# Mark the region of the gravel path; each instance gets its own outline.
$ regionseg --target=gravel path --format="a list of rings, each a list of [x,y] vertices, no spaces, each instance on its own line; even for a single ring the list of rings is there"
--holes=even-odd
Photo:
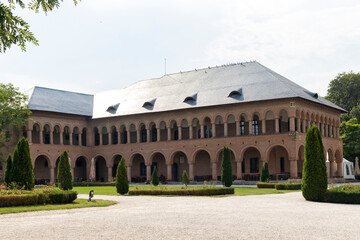
[[[135,197],[107,196],[96,196],[96,198],[115,200],[120,204],[104,208],[94,208],[52,211],[46,211],[14,214],[0,215],[0,224],[1,228],[0,239],[358,239],[360,234],[360,205],[352,205],[308,202],[304,200],[300,192],[296,193],[234,197],[222,197],[218,198],[204,197],[149,197],[139,196]],[[85,194],[79,197],[87,197]]]

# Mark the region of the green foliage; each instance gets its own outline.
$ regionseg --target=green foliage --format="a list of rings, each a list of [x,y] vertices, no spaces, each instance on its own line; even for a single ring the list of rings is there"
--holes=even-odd
[[[124,158],[122,157],[119,164],[118,164],[116,176],[116,188],[118,193],[123,195],[129,192],[129,185],[128,180],[127,171]]]
[[[36,205],[38,202],[38,196],[35,194],[24,194],[22,195],[0,195],[0,207],[21,206],[19,205]]]
[[[326,193],[325,200],[326,202],[339,203],[356,204],[360,204],[360,186],[356,185],[342,185],[344,186],[333,187],[329,189]]]
[[[137,189],[131,190],[129,191],[129,195],[169,195],[190,196],[202,196],[221,195],[234,194],[235,191],[234,188],[229,188],[209,187],[207,188],[201,188],[203,189],[196,188],[174,189]]]
[[[152,173],[151,181],[152,185],[156,186],[159,185],[159,178],[156,166],[154,166],[154,169]]]
[[[302,184],[300,183],[277,183],[275,186],[276,189],[279,190],[301,190],[301,188]]]
[[[64,204],[73,202],[77,197],[77,192],[73,191],[60,191],[62,192],[49,193],[48,196],[47,203],[56,204]]]
[[[2,160],[2,149],[8,145],[6,143],[10,141],[12,135],[20,136],[20,130],[22,127],[27,125],[28,117],[31,113],[27,104],[25,104],[27,97],[23,94],[19,92],[18,88],[16,88],[11,84],[6,84],[0,83],[0,146],[0,163]],[[0,39],[1,37],[1,26],[0,28]],[[1,8],[0,10],[0,20],[1,18]]]
[[[7,159],[6,162],[6,167],[4,180],[6,184],[10,184],[12,181],[12,177],[13,163],[11,155],[9,154]]]
[[[305,155],[303,168],[302,189],[302,194],[306,200],[315,201],[323,201],[327,188],[327,175],[323,143],[322,142],[322,138],[319,129],[315,126],[311,126],[307,132],[305,142],[304,155]]]
[[[333,81],[332,79],[329,85],[327,94],[326,99],[334,103],[350,112],[342,115],[342,121],[347,121],[351,118],[355,117],[359,117],[358,113],[360,109],[360,92],[358,91],[360,88],[360,73],[355,73],[353,72],[345,73],[338,74]],[[356,109],[353,111],[354,107]],[[360,118],[357,119],[360,121]]]
[[[58,164],[58,178],[59,188],[65,190],[70,190],[73,188],[72,175],[71,173],[69,159],[67,151],[64,151],[60,156],[60,160]]]
[[[12,181],[16,183],[16,185],[23,187],[27,190],[31,190],[34,186],[34,181],[33,166],[31,161],[29,144],[26,138],[21,138],[17,144],[17,145],[14,151],[13,158],[13,160]]]
[[[347,159],[354,162],[356,156],[360,157],[360,123],[359,125],[357,119],[353,118],[346,122],[342,122],[340,127],[341,135],[340,137],[343,141],[343,157]]]
[[[257,188],[275,188],[276,183],[262,182],[257,182],[256,184]]]
[[[184,170],[182,176],[182,183],[186,186],[190,183],[190,179],[186,171],[187,170]]]
[[[32,0],[27,4],[22,0],[8,0],[9,4],[0,3],[0,53],[5,51],[13,45],[17,45],[21,47],[22,51],[26,51],[26,43],[29,42],[38,45],[38,41],[30,30],[30,27],[26,21],[20,17],[13,14],[16,9],[16,5],[23,9],[28,5],[28,10],[29,9],[39,13],[39,9],[46,13],[51,11],[54,9],[59,7],[61,0]],[[73,0],[76,6],[78,0]]]
[[[263,182],[269,182],[270,178],[270,174],[268,168],[268,163],[269,162],[265,161],[262,167],[261,172],[260,181]]]
[[[230,187],[231,186],[233,181],[232,176],[232,167],[231,163],[230,152],[229,148],[225,146],[223,149],[222,154],[222,171],[221,180],[222,184],[226,187]]]

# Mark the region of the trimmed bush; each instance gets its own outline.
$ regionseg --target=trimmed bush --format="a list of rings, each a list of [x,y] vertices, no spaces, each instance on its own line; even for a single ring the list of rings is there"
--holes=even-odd
[[[261,182],[257,182],[256,184],[257,188],[275,188],[276,183]]]
[[[77,197],[77,192],[75,191],[62,191],[60,192],[49,193],[48,196],[48,201],[46,202],[53,204],[64,204],[73,202]]]
[[[34,181],[33,166],[31,161],[29,145],[28,141],[25,138],[21,138],[17,144],[17,145],[14,151],[13,158],[12,177],[12,181],[16,183],[16,185],[23,187],[27,190],[31,190],[34,186]]]
[[[12,181],[12,177],[13,163],[11,155],[9,154],[7,159],[6,162],[6,167],[4,181],[6,184],[10,184]]]
[[[232,167],[231,163],[230,152],[229,148],[225,146],[223,149],[222,154],[222,170],[221,181],[224,187],[229,187],[231,186],[233,181],[232,176]]]
[[[119,164],[118,164],[116,176],[116,188],[118,193],[123,195],[129,192],[129,185],[128,180],[127,171],[124,158],[122,156]]]
[[[325,200],[326,202],[337,203],[356,204],[360,204],[360,186],[356,185],[342,185],[344,186],[340,186],[331,188],[326,192],[324,201]]]
[[[268,182],[270,179],[270,174],[268,168],[268,163],[269,162],[265,161],[262,167],[261,172],[260,181],[263,182]]]
[[[65,190],[71,190],[73,187],[72,176],[70,168],[69,159],[67,151],[64,151],[60,156],[60,160],[58,164],[58,178],[59,188]]]
[[[151,181],[152,185],[157,186],[159,185],[159,178],[156,166],[154,166],[154,169],[152,173]]]
[[[26,194],[16,195],[13,194],[9,195],[0,195],[0,207],[9,207],[13,206],[30,205],[36,205],[38,202],[38,195],[36,194]]]
[[[304,160],[302,180],[302,194],[306,200],[315,201],[323,201],[327,188],[328,183],[327,178],[326,165],[325,161],[324,148],[321,135],[319,129],[315,126],[311,126],[307,132],[305,142],[304,155]]]
[[[187,170],[184,170],[182,176],[182,184],[183,182],[186,187],[190,182],[190,180],[188,175],[186,171]]]
[[[301,185],[303,184],[299,183],[277,183],[275,186],[276,189],[279,190],[301,190]]]
[[[73,182],[73,187],[78,186],[116,186],[116,182]]]
[[[207,188],[197,189],[188,188],[184,189],[174,189],[176,190],[170,189],[139,189],[131,190],[129,191],[129,195],[169,195],[190,196],[202,196],[221,195],[234,194],[234,188]]]

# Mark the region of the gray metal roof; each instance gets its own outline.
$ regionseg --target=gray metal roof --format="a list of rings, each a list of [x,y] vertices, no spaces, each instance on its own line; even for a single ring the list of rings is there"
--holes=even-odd
[[[94,99],[93,118],[97,118],[154,112],[166,111],[227,104],[289,98],[301,98],[333,108],[345,113],[345,110],[298,85],[293,82],[269,69],[257,62],[246,62],[248,63],[235,64],[164,75],[163,77],[159,78],[140,81],[125,88],[98,93],[94,95]],[[116,111],[107,112],[107,108],[116,104],[119,104]]]
[[[92,116],[93,106],[93,95],[72,92],[60,90],[45,88],[37,86],[25,92],[25,93],[29,98],[29,102],[28,102],[30,110],[34,110],[54,112],[69,114],[73,114],[87,116]]]

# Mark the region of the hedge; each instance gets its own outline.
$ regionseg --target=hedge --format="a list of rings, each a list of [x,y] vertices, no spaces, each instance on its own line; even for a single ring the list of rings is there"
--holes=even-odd
[[[334,203],[358,204],[360,204],[360,186],[356,185],[345,185],[341,186],[335,187],[328,189],[325,195],[324,201]]]
[[[55,204],[61,204],[70,203],[74,201],[77,197],[77,192],[73,191],[61,191],[63,192],[49,193],[48,196],[48,203]]]
[[[25,205],[34,205],[38,204],[38,195],[36,194],[24,194],[22,195],[0,195],[0,207],[7,207]]]
[[[301,190],[301,185],[302,187],[301,183],[277,183],[275,186],[276,189],[279,190]]]
[[[80,186],[78,187],[85,186],[114,186],[117,184],[114,182],[75,182],[74,181],[73,186]]]
[[[129,195],[169,195],[190,196],[204,196],[219,195],[234,194],[234,188],[211,188],[195,189],[188,188],[184,189],[171,189],[167,190],[155,189],[139,189],[131,190],[129,191]]]
[[[256,184],[257,188],[275,188],[276,183],[261,182],[257,182]]]

